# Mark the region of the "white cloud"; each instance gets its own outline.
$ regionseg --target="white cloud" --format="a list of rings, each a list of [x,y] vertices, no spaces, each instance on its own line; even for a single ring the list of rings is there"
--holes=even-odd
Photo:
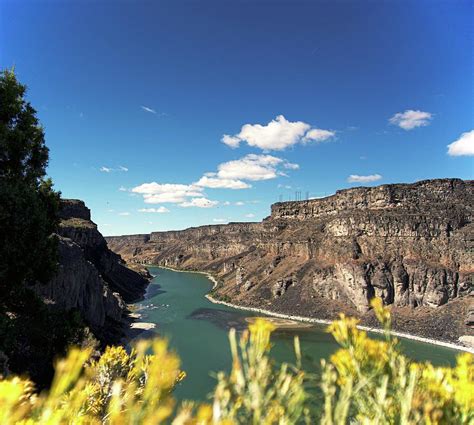
[[[154,114],[158,113],[153,109],[149,107],[145,106],[142,105],[141,107],[144,111]]]
[[[411,130],[415,128],[429,125],[430,121],[433,116],[431,113],[418,110],[405,110],[407,111],[397,113],[389,119],[389,122],[394,125],[396,125],[405,130]]]
[[[254,218],[255,216],[253,213],[249,213],[244,216],[247,218]]]
[[[283,159],[269,155],[265,155],[249,154],[244,157],[219,164],[217,172],[210,172],[206,173],[196,182],[189,186],[194,189],[201,191],[205,188],[247,189],[253,186],[246,181],[255,181],[272,179],[277,177],[286,175],[280,168],[295,170],[299,168],[298,164],[291,163]],[[150,193],[150,188],[148,185],[144,190]],[[201,196],[201,194],[197,194],[192,196]]]
[[[474,130],[463,133],[457,140],[452,143],[448,145],[448,155],[453,156],[474,156]]]
[[[221,140],[223,143],[232,148],[238,148],[241,141],[241,139],[240,138],[236,136],[224,135],[223,136]]]
[[[179,206],[184,207],[190,207],[207,208],[211,208],[215,206],[220,202],[216,201],[212,201],[206,198],[202,197],[200,198],[192,198],[191,201],[186,201],[179,204]]]
[[[142,213],[169,213],[170,211],[170,210],[163,206],[158,207],[160,208],[147,208],[139,209],[138,211]]]
[[[224,134],[221,140],[223,143],[232,148],[238,148],[241,142],[246,142],[249,146],[256,147],[266,151],[273,150],[283,150],[299,143],[305,143],[311,141],[325,141],[336,134],[332,131],[313,128],[307,123],[300,121],[290,122],[282,115],[280,115],[266,125],[256,124],[246,124],[242,126],[240,132],[234,135]]]
[[[144,201],[147,204],[174,203],[182,207],[187,207],[210,208],[215,206],[220,202],[210,200],[204,197],[203,188],[195,185],[177,184],[162,184],[154,182],[150,183],[145,183],[132,189],[132,192],[143,195]],[[166,212],[163,207],[156,208],[144,209],[140,212]]]
[[[357,183],[367,183],[377,181],[383,178],[380,174],[374,174],[372,175],[364,175],[366,176],[360,175],[350,175],[347,180],[348,182],[352,183],[356,182]]]
[[[220,203],[207,199],[203,188],[213,188],[243,189],[253,187],[246,181],[255,181],[272,179],[281,176],[286,176],[282,169],[298,169],[299,165],[291,163],[284,159],[269,155],[262,155],[250,154],[238,159],[219,164],[217,172],[205,173],[197,182],[190,184],[159,183],[155,182],[144,183],[131,189],[130,195],[142,195],[145,203],[150,204],[175,203],[183,207],[191,207],[210,208]],[[222,205],[231,205],[226,202]]]
[[[217,172],[205,173],[197,182],[193,184],[196,187],[239,189],[246,189],[252,187],[247,181],[255,181],[272,179],[278,176],[287,176],[279,168],[291,169],[294,170],[299,168],[299,165],[291,163],[283,159],[269,155],[264,155],[250,154],[237,160],[233,160],[219,164]]]
[[[120,166],[117,168],[115,168],[103,166],[98,169],[102,172],[104,172],[108,173],[118,171],[125,172],[129,171],[128,167]]]
[[[240,180],[234,179],[229,179],[221,178],[217,177],[217,173],[208,173],[208,175],[204,175],[201,179],[194,184],[201,187],[214,188],[239,189],[243,189],[250,188],[251,185]]]
[[[303,136],[303,141],[311,141],[322,142],[327,140],[335,136],[336,132],[328,130],[318,129],[315,128],[308,131],[304,137]]]
[[[176,193],[172,193],[150,194],[143,194],[144,202],[147,204],[173,203],[180,203],[186,201],[186,194],[183,192]]]
[[[277,187],[280,188],[288,189],[292,189],[292,187],[293,186],[289,185],[278,184]]]
[[[150,183],[145,183],[132,189],[133,194],[134,193],[142,194],[144,198],[145,203],[151,204],[168,203],[180,203],[185,202],[187,197],[199,197],[203,195],[203,188],[192,185],[178,184],[161,184],[154,182]]]
[[[213,222],[218,223],[227,223],[228,221],[227,219],[223,218],[215,218],[214,217]]]
[[[236,202],[235,203],[236,206],[242,206],[246,204],[242,201],[238,201]]]
[[[128,191],[127,190],[127,188],[123,186],[120,186],[118,190],[124,192]]]
[[[128,212],[121,212],[117,215],[122,216],[129,216],[132,215]]]
[[[286,168],[294,169],[298,168],[298,164],[293,164],[283,159],[269,155],[262,155],[250,154],[240,159],[230,161],[220,164],[218,167],[217,177],[221,179],[242,180],[248,180],[253,181],[266,180],[275,178],[279,175],[285,175],[277,169],[280,165]]]
[[[192,185],[180,184],[162,184],[154,182],[149,183],[145,183],[132,189],[132,192],[142,194],[152,194],[175,193],[181,193],[179,192],[188,193],[193,193],[186,196],[200,196],[198,195],[194,195],[194,193],[203,191],[198,187]]]
[[[298,164],[288,162],[284,161],[283,163],[283,167],[287,169],[296,170],[300,168]]]

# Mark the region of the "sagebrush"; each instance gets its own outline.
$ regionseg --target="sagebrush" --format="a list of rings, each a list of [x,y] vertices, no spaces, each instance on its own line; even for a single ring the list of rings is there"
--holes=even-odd
[[[295,364],[276,364],[270,355],[272,324],[264,319],[257,319],[238,339],[235,330],[229,334],[233,363],[230,374],[219,372],[214,392],[208,404],[188,402],[177,405],[172,390],[185,377],[178,356],[169,350],[165,340],[138,343],[130,353],[119,347],[109,347],[98,360],[93,361],[89,350],[72,349],[66,359],[57,363],[55,378],[49,391],[37,394],[31,381],[14,376],[0,380],[0,423],[49,424],[93,424],[97,423],[124,424],[295,424],[299,423],[324,424],[474,424],[474,357],[468,353],[459,354],[456,367],[435,367],[428,363],[414,363],[402,354],[397,341],[390,333],[390,315],[377,298],[372,304],[385,331],[383,340],[374,340],[357,328],[357,320],[342,316],[331,324],[328,329],[341,347],[335,354],[321,364],[319,373],[302,369],[299,341],[295,338]],[[323,399],[318,401],[318,391]]]

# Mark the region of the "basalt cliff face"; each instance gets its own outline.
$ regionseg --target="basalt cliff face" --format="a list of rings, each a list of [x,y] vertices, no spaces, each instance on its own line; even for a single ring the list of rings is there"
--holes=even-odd
[[[121,336],[121,323],[127,311],[126,303],[140,299],[144,294],[148,281],[142,276],[126,267],[120,256],[108,249],[106,241],[90,218],[90,211],[81,200],[62,200],[60,214],[61,220],[58,232],[59,242],[59,266],[55,277],[46,284],[36,284],[35,291],[53,308],[64,310],[74,309],[79,311],[85,322],[99,339],[105,342],[117,342]]]
[[[304,201],[275,203],[271,209],[271,215],[260,223],[237,223],[191,228],[186,230],[107,238],[109,247],[130,263],[144,263],[211,272],[220,281],[212,296],[242,305],[262,308],[289,314],[333,319],[339,311],[360,317],[365,324],[374,325],[375,320],[370,309],[370,299],[375,296],[381,297],[385,304],[392,306],[394,325],[398,330],[440,339],[455,340],[462,335],[473,335],[472,288],[474,273],[474,182],[457,179],[424,180],[413,184],[399,184],[342,190],[327,198]]]

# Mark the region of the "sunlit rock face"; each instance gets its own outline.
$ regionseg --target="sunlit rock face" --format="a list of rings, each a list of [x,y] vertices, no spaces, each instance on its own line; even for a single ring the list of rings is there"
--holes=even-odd
[[[219,278],[220,283],[215,293],[240,304],[272,309],[293,314],[332,318],[339,310],[370,319],[370,298],[377,296],[405,317],[425,315],[442,315],[444,311],[454,311],[455,307],[441,308],[453,302],[460,303],[461,317],[470,304],[474,266],[474,227],[472,220],[474,213],[474,182],[456,179],[423,180],[413,184],[400,184],[342,190],[326,198],[304,201],[275,203],[271,208],[271,215],[260,223],[231,223],[227,225],[206,226],[171,232],[155,232],[150,234],[107,238],[110,247],[127,261],[162,265],[184,269],[210,271]]]
[[[35,285],[36,292],[41,295],[48,305],[65,310],[76,309],[80,312],[84,320],[98,336],[107,334],[107,327],[112,323],[119,323],[127,310],[125,302],[131,302],[142,297],[146,289],[147,281],[137,273],[127,268],[118,254],[110,251],[104,238],[97,229],[96,225],[90,220],[90,211],[81,200],[61,200],[58,252],[59,256],[59,266],[56,274],[48,283]]]

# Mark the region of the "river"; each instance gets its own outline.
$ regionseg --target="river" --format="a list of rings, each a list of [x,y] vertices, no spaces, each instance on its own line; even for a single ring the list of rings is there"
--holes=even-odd
[[[158,335],[168,337],[172,348],[177,351],[182,361],[182,368],[186,371],[187,377],[177,388],[175,394],[178,400],[190,399],[203,401],[212,390],[216,382],[212,375],[216,371],[230,369],[231,359],[227,335],[230,328],[243,329],[248,325],[248,320],[257,314],[213,303],[204,296],[212,289],[212,282],[205,275],[197,273],[184,273],[156,267],[149,267],[150,272],[154,277],[148,288],[145,300],[136,304],[137,311],[141,314],[142,321],[156,324],[156,328],[141,334],[137,338]],[[325,325],[312,325],[299,328],[274,331],[272,341],[273,345],[272,354],[279,361],[294,362],[293,339],[296,334],[300,337],[304,362],[307,367],[317,368],[321,358],[326,358],[339,347],[331,336],[324,331]],[[401,343],[404,351],[410,358],[421,361],[428,360],[437,365],[453,365],[457,351],[447,348],[402,338]]]

